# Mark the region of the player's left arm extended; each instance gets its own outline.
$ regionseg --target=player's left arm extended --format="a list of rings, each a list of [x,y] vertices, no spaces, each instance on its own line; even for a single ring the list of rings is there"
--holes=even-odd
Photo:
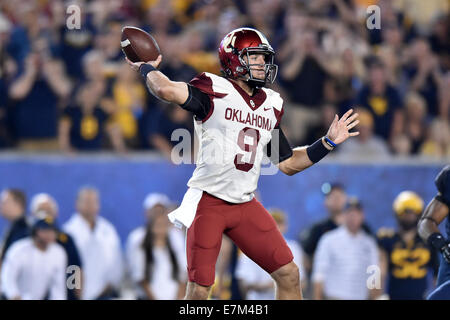
[[[335,148],[334,147],[348,139],[349,137],[358,135],[360,132],[348,132],[360,122],[357,120],[358,114],[356,113],[352,114],[354,109],[350,109],[339,119],[338,115],[336,115],[325,137],[323,137],[311,145],[294,148],[292,151],[292,156],[285,160],[279,163],[278,168],[284,173],[288,175],[293,175],[311,166],[319,161]]]
[[[423,240],[430,244],[433,247],[441,252],[446,260],[450,263],[450,244],[444,237],[440,232],[438,227],[441,222],[448,216],[449,212],[449,208],[446,204],[435,198],[434,198],[428,205],[419,221],[418,226],[418,231]]]

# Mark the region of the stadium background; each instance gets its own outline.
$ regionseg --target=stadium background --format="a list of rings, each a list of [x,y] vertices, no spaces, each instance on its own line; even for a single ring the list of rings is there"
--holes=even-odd
[[[276,60],[280,68],[275,88],[283,93],[286,110],[299,110],[284,119],[283,126],[292,145],[305,144],[322,135],[327,124],[320,123],[331,112],[341,113],[352,105],[366,110],[364,117],[368,140],[355,147],[336,152],[322,163],[294,177],[278,175],[261,177],[258,189],[264,206],[282,208],[289,216],[288,237],[295,239],[302,230],[326,216],[321,189],[324,183],[342,182],[349,194],[359,197],[365,208],[367,221],[375,231],[383,226],[394,227],[392,201],[401,190],[415,190],[428,203],[436,193],[433,180],[443,165],[450,162],[450,115],[449,2],[444,0],[406,0],[234,1],[199,1],[107,0],[75,1],[49,0],[16,2],[1,0],[0,8],[0,189],[15,187],[23,189],[29,198],[39,192],[47,192],[55,197],[60,207],[60,223],[64,223],[73,212],[77,190],[85,184],[99,188],[102,205],[101,214],[113,223],[124,242],[129,232],[143,222],[142,201],[149,192],[163,192],[176,202],[180,202],[194,165],[175,166],[167,160],[172,129],[180,127],[191,129],[191,117],[168,105],[162,104],[146,92],[138,75],[128,73],[119,44],[121,27],[125,25],[139,26],[155,35],[163,54],[163,71],[173,79],[187,81],[197,73],[204,71],[220,73],[216,52],[220,39],[231,29],[241,26],[254,26],[266,34],[277,53]],[[59,62],[48,67],[62,86],[53,91],[47,80],[38,81],[22,94],[12,89],[31,64],[33,55]],[[69,15],[64,12],[69,4],[79,4],[82,14],[81,30],[69,30],[65,24]],[[367,7],[373,3],[381,7],[381,30],[366,29]],[[82,104],[89,99],[87,91],[95,98],[94,126],[84,118]],[[292,75],[282,71],[297,69],[294,52],[302,55],[302,50],[309,50],[302,68]],[[370,101],[370,88],[380,83],[391,88]],[[384,70],[385,80],[370,70]],[[81,127],[78,133],[71,128],[76,122]],[[1,219],[0,230],[5,230],[6,222]]]
[[[58,201],[60,208],[60,222],[64,223],[75,211],[75,199],[80,186],[89,185],[99,189],[101,196],[101,214],[113,223],[120,235],[123,244],[131,231],[144,223],[143,201],[148,193],[159,192],[167,194],[173,201],[180,203],[186,190],[186,184],[194,170],[194,165],[182,165],[178,166],[156,159],[149,162],[148,157],[144,156],[130,160],[115,159],[108,156],[84,157],[77,159],[62,159],[60,157],[34,156],[23,158],[15,157],[0,160],[1,187],[16,186],[31,195],[43,192],[53,195]],[[402,163],[396,164],[379,164],[375,166],[369,164],[324,163],[313,167],[298,175],[291,177],[281,174],[270,176],[261,176],[258,190],[260,199],[266,208],[279,208],[287,213],[289,221],[287,237],[293,239],[298,238],[300,232],[313,223],[326,217],[326,210],[323,204],[324,195],[321,191],[326,184],[338,181],[344,185],[349,195],[357,196],[364,205],[368,223],[375,230],[384,227],[395,227],[395,220],[392,208],[393,199],[403,190],[413,190],[422,196],[425,202],[431,201],[435,194],[434,178],[442,167],[438,164],[414,165]],[[5,227],[5,221],[1,220],[0,227]]]

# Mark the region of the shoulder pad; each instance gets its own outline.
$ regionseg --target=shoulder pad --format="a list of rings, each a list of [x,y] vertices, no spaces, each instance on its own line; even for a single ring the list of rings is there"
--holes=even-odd
[[[436,177],[435,180],[435,184],[439,192],[444,193],[445,193],[445,191],[449,189],[450,185],[450,164],[442,169]]]
[[[226,93],[221,93],[217,91],[217,89],[221,90],[225,89],[225,79],[216,75],[207,72],[203,72],[192,79],[189,84],[203,92],[209,95],[221,98],[227,95]]]

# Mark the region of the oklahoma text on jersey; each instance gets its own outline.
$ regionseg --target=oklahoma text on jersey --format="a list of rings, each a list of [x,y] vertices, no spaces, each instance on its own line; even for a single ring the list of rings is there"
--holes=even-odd
[[[249,125],[270,131],[272,130],[272,123],[271,119],[262,116],[254,113],[248,113],[243,115],[243,111],[241,110],[228,107],[225,110],[225,119],[238,122],[247,125]],[[265,110],[269,110],[273,108],[268,108]]]

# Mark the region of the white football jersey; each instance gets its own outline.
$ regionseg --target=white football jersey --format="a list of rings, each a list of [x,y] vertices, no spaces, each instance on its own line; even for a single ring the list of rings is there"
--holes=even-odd
[[[261,164],[264,154],[264,148],[272,138],[272,131],[280,122],[283,112],[282,106],[283,100],[277,92],[267,88],[258,89],[253,96],[249,96],[243,89],[233,82],[225,78],[209,73],[202,73],[189,83],[209,95],[212,107],[207,117],[201,121],[195,120],[195,128],[199,141],[199,146],[195,170],[187,186],[205,191],[223,200],[234,203],[242,203],[252,200],[260,174]]]

